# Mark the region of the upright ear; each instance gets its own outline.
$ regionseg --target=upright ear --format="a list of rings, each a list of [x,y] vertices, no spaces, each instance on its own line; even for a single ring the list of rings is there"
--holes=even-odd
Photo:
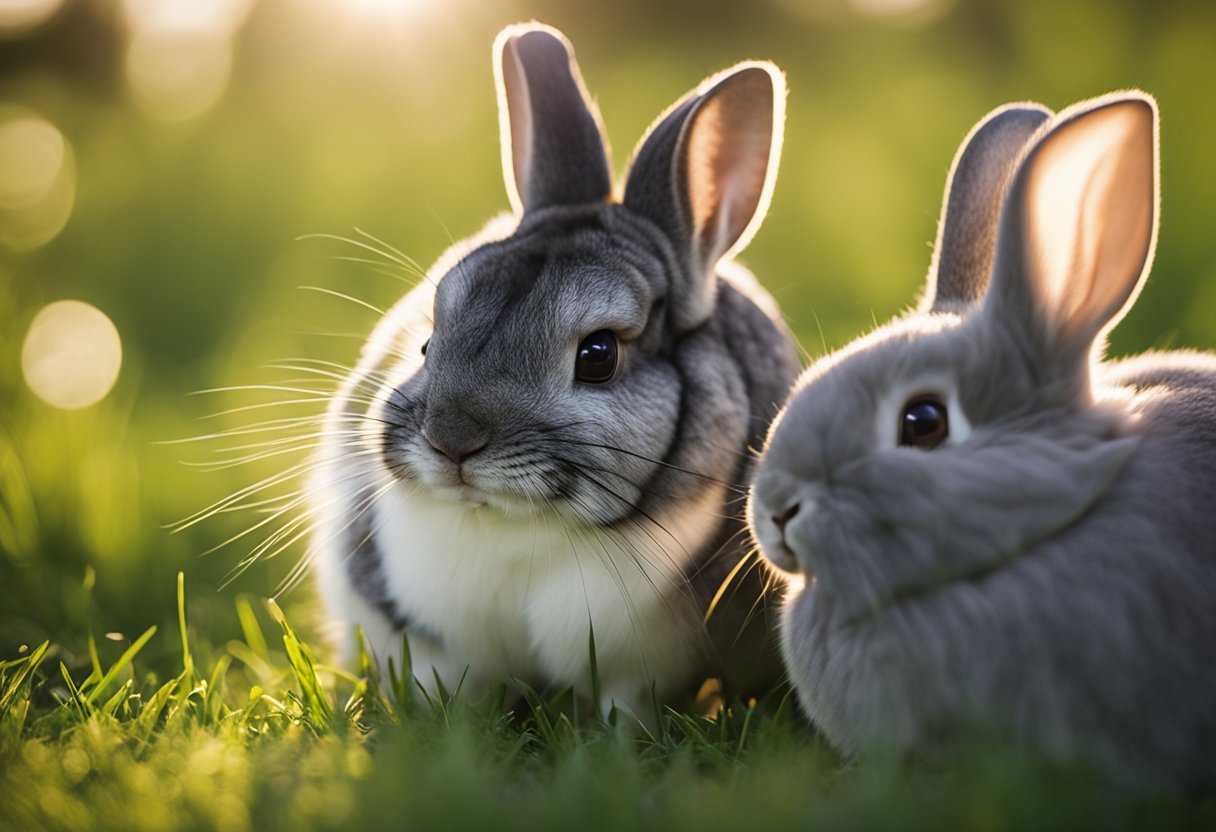
[[[707,276],[719,260],[743,249],[760,225],[771,198],[780,155],[784,119],[785,85],[781,71],[770,62],[743,62],[708,79],[658,119],[636,150],[625,183],[623,205],[656,223],[673,240],[680,255],[690,259],[689,277],[696,284],[682,301],[683,313],[691,320],[703,319],[713,305]]]
[[[1026,102],[1006,105],[991,112],[972,128],[955,155],[947,181],[932,262],[921,307],[922,311],[958,310],[979,301],[987,289],[991,269],[1001,203],[1009,180],[1028,140],[1051,115],[1051,111],[1037,103]]]
[[[585,89],[569,42],[558,30],[537,23],[512,25],[501,31],[494,44],[494,64],[499,103],[500,132],[505,184],[514,210],[519,213],[553,205],[567,205],[603,201],[611,192],[611,169],[598,114]]]
[[[1129,309],[1148,272],[1156,242],[1158,215],[1158,119],[1155,101],[1145,93],[1135,91],[1115,94],[1077,104],[1056,116],[1029,148],[1010,185],[1000,222],[992,286],[985,304],[995,316],[1029,334],[1050,362],[1087,355],[1097,338]]]

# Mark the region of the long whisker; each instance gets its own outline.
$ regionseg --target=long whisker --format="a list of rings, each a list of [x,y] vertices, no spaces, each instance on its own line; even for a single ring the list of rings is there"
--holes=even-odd
[[[331,233],[312,233],[296,237],[297,242],[316,239],[325,239],[344,243],[377,255],[403,268],[414,270],[422,276],[426,275],[417,262],[399,252],[391,253],[366,242]],[[374,239],[368,234],[356,228],[356,232],[368,238]]]
[[[331,543],[339,536],[343,534],[371,510],[375,503],[396,484],[396,480],[390,478],[382,485],[376,489],[357,506],[345,523],[325,538],[318,540],[313,538],[302,557],[280,584],[278,593],[287,592],[302,581],[321,547]],[[368,532],[368,538],[374,537],[376,530],[374,529]]]
[[[558,462],[573,468],[584,469],[579,472],[586,476],[586,471],[592,471],[614,477],[630,487],[648,496],[663,500],[677,500],[678,495],[662,492],[639,484],[624,474],[611,469],[585,462],[580,462],[560,456],[554,454],[553,459]],[[698,509],[698,513],[722,519],[734,519],[736,515]]]
[[[681,542],[657,520],[634,506],[625,498],[595,479],[577,471],[584,481],[594,484],[659,529],[684,553],[686,559],[692,559]],[[648,537],[654,545],[652,552],[666,562],[673,572],[680,572],[680,565],[646,526],[639,522],[635,516],[624,520]],[[651,584],[657,594],[662,594],[653,583],[648,571],[642,563],[638,563],[639,569]],[[584,500],[577,500],[578,505],[594,517],[595,511]],[[648,558],[642,557],[642,561],[652,569],[661,571],[658,564]],[[593,527],[605,533],[614,531],[608,523]],[[642,554],[639,552],[629,552],[630,557]]]
[[[163,445],[173,445],[188,444],[215,440],[235,436],[261,433],[278,432],[303,427],[322,424],[326,418],[324,414],[273,419],[240,427],[232,428],[205,434],[169,440],[155,440],[152,444]]]
[[[409,267],[370,258],[339,255],[329,256],[329,260],[353,263],[370,266],[369,270],[375,273],[383,275],[408,284],[414,283],[410,278],[419,276],[415,270]]]
[[[562,440],[572,444],[597,448],[623,454],[635,458],[694,477],[725,486],[740,493],[746,493],[746,489],[743,485],[688,469],[681,466],[609,444],[565,438]]]
[[[422,276],[426,276],[426,270],[415,260],[407,255],[398,248],[381,239],[361,228],[356,225],[355,232],[385,250],[376,252],[384,256],[388,254],[395,255],[396,261],[414,269]]]
[[[313,291],[348,301],[371,311],[383,318],[389,317],[388,311],[368,302],[348,294],[324,287],[309,285],[302,285],[297,287],[302,290],[309,291]],[[402,325],[402,329],[408,332],[409,330]]]
[[[322,443],[323,437],[306,443],[277,448],[273,448],[225,459],[199,463],[185,462],[186,466],[206,471],[219,471],[241,466],[281,456],[296,454],[317,449]],[[338,449],[359,449],[364,447],[362,442],[348,442],[342,444],[329,446]],[[378,449],[368,449],[379,453]]]
[[[199,420],[215,419],[250,411],[281,406],[291,406],[307,404],[312,405],[332,399],[330,395],[317,390],[312,397],[308,398],[277,400],[236,407],[205,414],[195,418]],[[371,398],[357,397],[348,397],[350,402],[370,405],[380,403],[376,400]]]
[[[248,497],[291,480],[309,472],[316,465],[311,461],[305,461],[292,466],[276,474],[267,477],[256,483],[246,486],[185,518],[166,527],[175,533],[181,532]]]
[[[227,584],[255,562],[272,558],[277,556],[302,538],[312,535],[319,521],[314,519],[319,513],[343,499],[344,495],[340,493],[324,503],[316,504],[313,492],[299,492],[296,496],[295,505],[307,504],[308,508],[286,522],[270,534],[242,558],[228,574],[221,585]],[[364,478],[363,472],[357,472],[339,478],[333,485],[339,485],[355,480]],[[287,506],[276,515],[280,516],[295,506]],[[237,539],[249,533],[251,529],[232,538]],[[257,527],[265,525],[267,521],[262,521]],[[353,522],[357,517],[347,522]]]

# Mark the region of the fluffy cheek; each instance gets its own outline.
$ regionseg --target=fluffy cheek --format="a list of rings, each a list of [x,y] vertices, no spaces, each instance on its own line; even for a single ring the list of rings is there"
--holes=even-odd
[[[375,396],[367,411],[367,430],[374,434],[376,441],[367,443],[379,452],[367,452],[399,479],[425,479],[427,474],[427,448],[421,434],[421,429],[424,407],[419,385],[412,379],[400,387],[386,386]]]
[[[554,434],[553,454],[564,470],[570,472],[568,502],[573,511],[583,520],[601,524],[625,517],[646,500],[668,502],[679,498],[679,482],[668,482],[664,475],[671,470],[679,428],[678,378],[657,368],[634,368],[614,385],[603,388],[577,388],[554,408],[550,418],[562,428]]]

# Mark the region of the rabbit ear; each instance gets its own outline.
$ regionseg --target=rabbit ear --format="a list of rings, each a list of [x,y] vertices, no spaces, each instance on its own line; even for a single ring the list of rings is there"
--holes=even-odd
[[[1031,335],[1048,361],[1088,354],[1095,340],[1129,309],[1148,272],[1156,242],[1159,198],[1158,185],[1157,109],[1153,98],[1141,92],[1125,92],[1081,103],[1059,113],[1030,147],[1011,183],[1001,217],[989,302],[994,314]]]
[[[692,257],[693,280],[703,284],[702,276],[724,257],[743,249],[760,225],[771,198],[779,160],[784,119],[785,85],[781,71],[770,62],[744,62],[708,79],[659,119],[636,149],[625,183],[623,204],[654,222]],[[711,296],[702,289],[704,309],[687,311],[692,318],[707,311]]]
[[[500,129],[505,184],[516,214],[552,205],[566,205],[600,201],[608,197],[611,190],[610,166],[599,116],[586,91],[569,42],[557,29],[534,23],[509,26],[496,37],[494,68],[499,101]]]
[[[1028,140],[1051,115],[1051,111],[1036,102],[1007,104],[993,111],[973,127],[955,155],[947,183],[929,277],[921,307],[923,311],[941,311],[968,306],[980,300],[986,291],[991,268],[1000,209],[1007,183]]]

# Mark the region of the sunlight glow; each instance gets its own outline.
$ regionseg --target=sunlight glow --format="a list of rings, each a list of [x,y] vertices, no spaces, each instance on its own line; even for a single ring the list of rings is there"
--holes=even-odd
[[[232,38],[250,12],[251,0],[124,0],[123,7],[130,34],[125,66],[127,78],[136,99],[149,113],[167,120],[187,120],[201,115],[217,102],[228,85],[232,62]]]
[[[121,342],[115,326],[105,314],[90,304],[74,300],[63,300],[45,306],[34,318],[25,337],[22,352],[22,367],[25,380],[33,392],[46,403],[62,409],[80,409],[96,403],[108,394],[116,382],[122,362]]]
[[[27,32],[50,19],[62,6],[64,0],[0,0],[0,37],[7,35]]]
[[[419,27],[421,19],[437,4],[437,0],[321,0],[315,6],[317,23],[322,23],[331,30],[336,26],[344,33],[342,37],[349,37],[353,34],[358,41],[388,41],[400,45],[400,39]]]
[[[869,17],[889,19],[914,24],[923,24],[940,16],[952,4],[947,0],[851,0],[851,5],[859,12]]]
[[[137,101],[148,113],[169,120],[186,120],[202,114],[217,102],[227,86],[231,70],[232,54],[230,39],[206,33],[137,31],[132,37],[126,57],[127,77]]]
[[[427,0],[347,0],[344,4],[350,7],[355,13],[359,13],[372,15],[399,16],[412,10],[424,4]]]
[[[0,110],[0,242],[12,250],[27,251],[39,247],[54,238],[66,225],[75,201],[75,167],[70,145],[56,127],[30,111],[19,109]]]
[[[203,32],[216,32],[230,35],[238,29],[248,15],[252,5],[252,0],[123,0],[123,7],[128,26],[134,30],[152,31]]]
[[[779,5],[791,12],[811,20],[820,21],[834,19],[853,14],[897,25],[922,25],[938,18],[954,4],[955,0],[775,0]]]
[[[0,126],[0,204],[9,209],[28,208],[44,200],[52,189],[62,170],[66,151],[66,143],[61,133],[51,124],[35,117],[14,118]]]

